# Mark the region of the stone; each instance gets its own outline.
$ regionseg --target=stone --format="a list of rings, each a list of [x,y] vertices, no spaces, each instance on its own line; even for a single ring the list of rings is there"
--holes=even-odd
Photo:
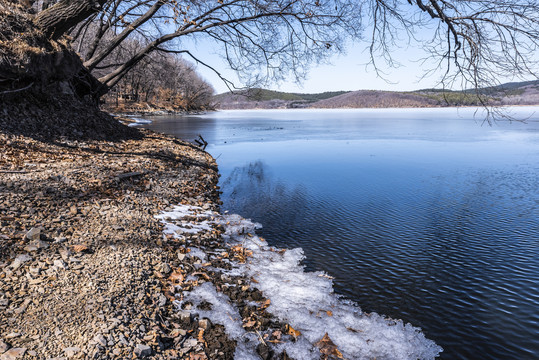
[[[66,269],[66,263],[65,265],[64,261],[57,259],[58,260],[54,260],[53,265],[56,269]]]
[[[41,240],[35,240],[31,242],[24,248],[26,250],[24,251],[31,252],[36,251],[41,249],[45,249],[49,247],[49,244]]]
[[[29,269],[29,273],[34,277],[40,276],[39,275],[41,271],[42,270],[38,267],[30,267]]]
[[[108,346],[107,345],[107,342],[104,336],[100,334],[94,337],[94,341],[104,347]]]
[[[30,256],[25,254],[22,254],[17,256],[10,266],[13,270],[16,270],[24,263],[32,260],[32,256],[31,258]]]
[[[183,343],[183,347],[187,349],[190,349],[196,346],[198,343],[197,339],[191,338],[189,338]]]
[[[71,251],[68,249],[62,248],[64,249],[60,249],[59,252],[61,256],[64,261],[68,261],[69,258],[71,254]]]
[[[169,264],[165,263],[164,262],[161,266],[161,272],[165,275],[167,275],[172,272],[172,270]]]
[[[68,358],[71,357],[75,356],[77,353],[81,351],[82,350],[78,347],[66,347],[68,348],[64,348],[63,351]]]
[[[21,358],[25,353],[27,349],[25,348],[12,348],[0,356],[0,360],[15,360]]]
[[[205,318],[199,320],[199,328],[204,328],[202,329],[207,330],[211,328],[211,321],[209,319]]]
[[[28,306],[32,299],[28,298],[27,297],[21,305],[21,306],[14,310],[15,315],[16,314],[20,314],[25,312]]]
[[[137,357],[142,358],[147,357],[152,355],[152,348],[149,346],[141,344],[137,344],[134,350],[134,352]]]
[[[158,296],[158,298],[157,303],[158,307],[162,307],[166,305],[167,299],[165,295],[161,293]]]
[[[5,341],[0,340],[0,354],[1,354],[7,351],[10,347],[10,345],[9,344],[4,342]]]
[[[25,238],[31,241],[35,241],[40,239],[41,231],[41,229],[39,228],[32,228],[26,233]]]
[[[178,311],[178,315],[181,320],[185,322],[190,322],[191,318],[191,313],[188,311]]]

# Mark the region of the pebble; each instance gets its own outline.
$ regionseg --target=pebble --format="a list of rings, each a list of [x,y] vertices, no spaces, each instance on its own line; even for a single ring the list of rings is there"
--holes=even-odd
[[[26,233],[25,238],[31,241],[35,241],[40,239],[41,231],[41,229],[39,228],[32,228]]]
[[[161,293],[158,295],[158,299],[157,303],[158,307],[164,307],[166,304],[167,300],[166,296]]]
[[[13,270],[14,271],[18,269],[24,263],[32,260],[32,257],[28,255],[24,254],[21,254],[17,256],[10,266]]]
[[[0,354],[1,354],[7,351],[10,347],[10,345],[5,342],[1,340],[0,341]]]
[[[27,349],[25,348],[12,348],[0,356],[0,360],[13,360],[21,358],[25,353]]]
[[[25,175],[0,173],[0,218],[9,220],[0,220],[0,300],[0,335],[13,331],[13,338],[1,337],[7,347],[3,353],[28,348],[23,356],[41,359],[60,357],[111,359],[131,358],[137,348],[137,356],[158,359],[176,358],[184,351],[183,342],[186,336],[191,337],[197,323],[193,322],[189,312],[183,315],[186,322],[180,322],[166,283],[170,273],[179,269],[180,262],[193,263],[180,252],[177,244],[162,239],[162,225],[154,216],[166,207],[183,202],[200,205],[207,203],[209,209],[216,206],[217,192],[213,190],[217,180],[215,164],[209,155],[163,135],[152,133],[148,140],[117,142],[71,142],[64,140],[66,147],[14,136],[13,147],[8,147],[0,130],[0,153],[5,164],[20,164],[18,169],[25,171],[31,168]],[[220,337],[208,338],[208,344],[232,344],[223,333]],[[116,181],[117,174],[136,171],[145,175]],[[192,351],[186,353],[187,359],[199,349],[204,349],[204,342],[194,339]],[[227,345],[228,353],[235,351],[233,345]],[[151,183],[151,191],[146,191],[148,179]],[[9,181],[12,185],[11,190],[5,186]],[[159,157],[146,156],[158,152]],[[98,143],[101,150],[93,152]]]
[[[78,347],[66,347],[68,348],[64,348],[63,351],[68,358],[74,356],[82,350]]]
[[[199,327],[205,330],[208,330],[211,326],[211,321],[208,319],[206,318],[202,318],[204,319],[200,319],[198,323]]]
[[[53,265],[56,269],[60,269],[65,270],[66,268],[66,263],[65,265],[64,261],[57,259],[59,260],[54,260]]]
[[[24,251],[32,252],[43,249],[47,249],[49,246],[49,244],[43,241],[39,240],[34,240],[28,244],[24,249],[26,250]]]
[[[94,337],[94,341],[104,347],[108,346],[107,345],[107,341],[103,335],[100,334]]]
[[[187,349],[190,349],[196,346],[198,343],[197,339],[191,338],[189,338],[183,343],[183,347]]]
[[[191,313],[189,311],[181,310],[179,312],[178,310],[178,315],[181,320],[181,321],[186,322],[190,322],[191,318]]]
[[[152,348],[149,346],[141,344],[137,344],[134,350],[135,355],[141,358],[147,357],[152,355]]]

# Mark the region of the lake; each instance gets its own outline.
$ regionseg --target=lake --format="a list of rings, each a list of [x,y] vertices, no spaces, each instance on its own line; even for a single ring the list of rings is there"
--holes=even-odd
[[[442,359],[537,359],[539,354],[539,114],[534,113],[538,108],[513,108],[514,116],[527,119],[526,123],[498,121],[491,126],[483,122],[484,114],[474,109],[399,109],[224,111],[194,116],[152,117],[153,123],[145,126],[192,142],[200,133],[209,144],[207,149],[217,160],[221,174],[223,209],[252,219],[264,225],[259,232],[271,245],[289,248],[302,247],[306,255],[306,270],[322,270],[334,277],[335,291],[358,303],[362,309],[401,319],[423,329],[425,335],[444,348]]]

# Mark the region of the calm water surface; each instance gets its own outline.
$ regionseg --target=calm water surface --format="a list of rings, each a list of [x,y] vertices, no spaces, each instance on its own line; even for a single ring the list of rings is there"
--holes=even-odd
[[[515,116],[530,116],[527,123],[498,123],[490,127],[482,122],[482,113],[474,120],[472,109],[378,110],[359,110],[227,111],[199,116],[155,117],[151,128],[192,140],[200,133],[210,144],[208,151],[219,161],[224,208],[260,222],[264,227],[260,232],[270,244],[282,247],[302,247],[307,257],[304,263],[308,270],[323,270],[335,277],[335,291],[358,303],[366,311],[373,311],[404,320],[422,328],[426,335],[444,348],[443,359],[539,359],[539,115],[532,112],[538,108],[518,108]]]

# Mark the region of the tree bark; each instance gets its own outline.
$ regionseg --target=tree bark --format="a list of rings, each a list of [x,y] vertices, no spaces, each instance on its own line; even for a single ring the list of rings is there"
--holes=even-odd
[[[106,0],[61,0],[60,2],[38,14],[33,22],[50,38],[56,40],[74,26],[92,14],[100,10]]]

